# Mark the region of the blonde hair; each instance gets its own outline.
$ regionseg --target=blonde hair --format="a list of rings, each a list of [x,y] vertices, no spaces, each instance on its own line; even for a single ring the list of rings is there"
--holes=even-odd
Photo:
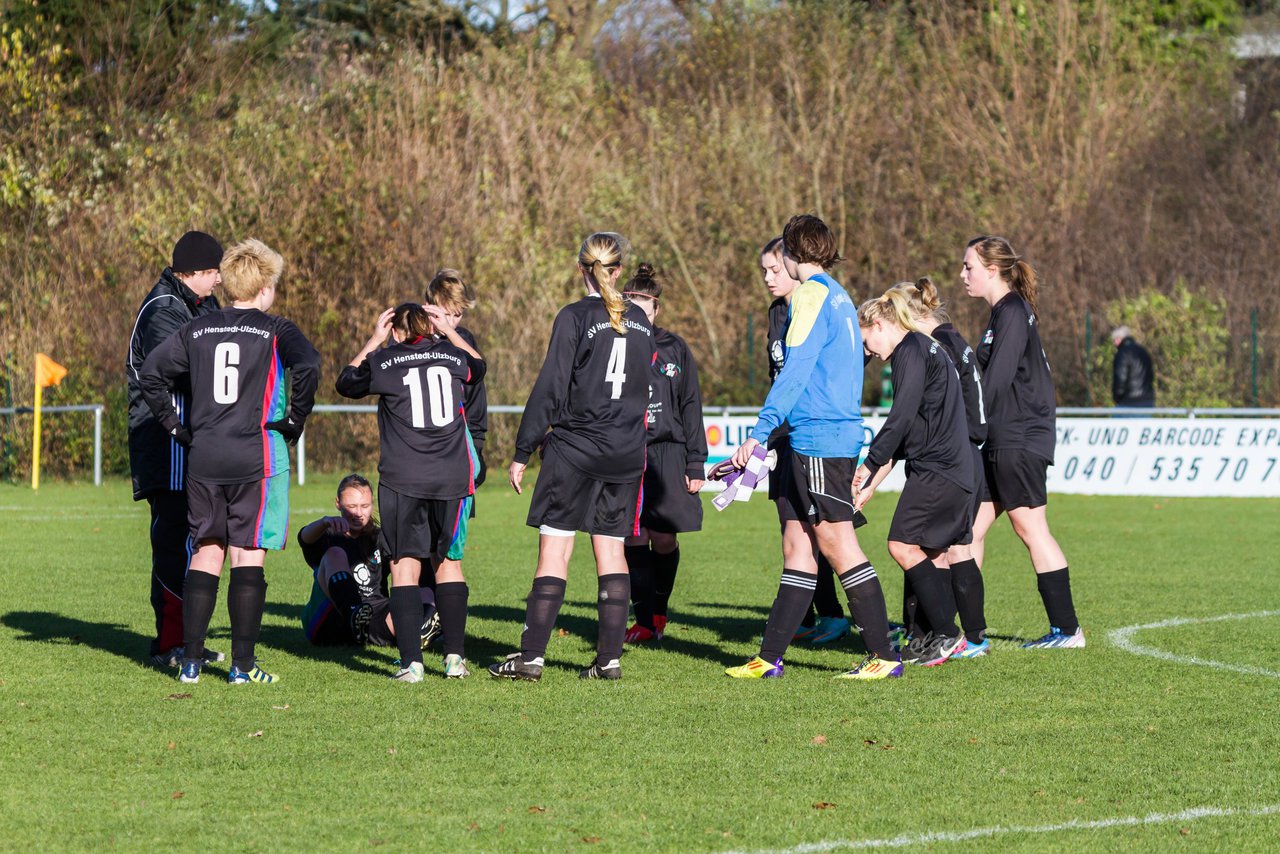
[[[1007,239],[997,236],[981,236],[971,239],[967,245],[974,248],[982,264],[996,267],[1002,279],[1014,291],[1024,298],[1032,309],[1033,314],[1037,314],[1038,280],[1035,270],[1023,257],[1015,252]]]
[[[914,282],[899,282],[890,289],[906,293],[910,301],[912,315],[917,318],[929,318],[938,324],[952,323],[945,302],[941,300],[937,287],[930,278],[926,276],[918,279]]]
[[[282,256],[259,240],[250,238],[234,245],[225,253],[220,266],[223,290],[232,301],[252,301],[263,288],[276,286],[282,274],[284,265]]]
[[[578,256],[578,262],[599,292],[608,312],[610,325],[620,335],[626,335],[626,329],[622,321],[625,304],[622,295],[610,284],[607,271],[619,268],[623,260],[625,240],[618,234],[610,232],[597,232],[589,236],[582,244]]]
[[[474,288],[463,279],[459,271],[449,268],[443,268],[437,271],[427,286],[423,299],[428,304],[442,308],[449,312],[460,314],[475,307],[476,301]]]
[[[860,327],[867,328],[880,320],[888,321],[910,332],[921,332],[913,317],[911,299],[901,288],[890,288],[883,296],[864,302],[858,309],[858,319]]]

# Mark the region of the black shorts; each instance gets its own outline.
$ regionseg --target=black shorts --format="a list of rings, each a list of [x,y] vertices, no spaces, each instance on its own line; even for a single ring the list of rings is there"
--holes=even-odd
[[[632,536],[639,532],[641,477],[627,483],[610,483],[591,478],[563,460],[551,442],[544,451],[542,463],[534,489],[527,521],[528,525],[537,528],[544,526],[564,531],[581,531],[594,535],[620,537]]]
[[[791,453],[789,433],[778,427],[770,437],[767,444],[768,449],[775,452],[776,456],[775,468],[770,474],[768,480],[768,494],[769,500],[777,502],[783,496],[781,473],[783,469],[783,459]]]
[[[1033,508],[1047,505],[1047,470],[1049,462],[1028,452],[1017,449],[984,450],[983,456],[986,484],[985,500],[999,504],[1004,511],[1027,507]]]
[[[456,541],[465,535],[465,526],[461,524],[465,519],[468,510],[466,498],[444,499],[425,499],[402,495],[379,483],[378,492],[378,506],[381,524],[379,543],[385,561],[395,561],[405,558],[416,558],[423,561],[438,561],[450,557],[461,560],[462,550]],[[452,548],[456,556],[449,555]]]
[[[972,494],[956,483],[935,473],[918,471],[908,474],[888,532],[888,540],[916,545],[927,550],[944,550],[955,544],[972,542]]]
[[[188,522],[192,539],[197,545],[203,540],[215,540],[229,547],[279,550],[284,549],[287,537],[289,473],[287,471],[272,477],[238,484],[211,484],[187,478]]]
[[[987,488],[982,450],[978,445],[971,445],[974,461],[974,490],[970,497],[970,532],[967,539],[963,540],[958,544],[968,544],[972,542],[972,529],[982,502],[991,500]]]
[[[648,446],[646,468],[643,479],[640,524],[642,528],[663,533],[693,532],[701,530],[703,517],[702,501],[698,495],[689,493],[685,485],[686,467],[686,450],[684,445],[673,442],[662,442]]]
[[[779,516],[783,521],[794,520],[814,524],[821,522],[853,522],[852,483],[858,460],[854,458],[828,458],[810,457],[791,448],[787,454],[780,454],[771,478],[778,481],[778,502]]]

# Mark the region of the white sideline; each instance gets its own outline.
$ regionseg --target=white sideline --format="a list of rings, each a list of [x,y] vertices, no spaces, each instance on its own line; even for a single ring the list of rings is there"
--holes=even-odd
[[[1194,821],[1199,819],[1236,816],[1256,817],[1280,814],[1280,803],[1253,808],[1197,807],[1174,813],[1152,813],[1145,816],[1134,816],[1088,821],[1074,820],[1057,824],[1033,826],[993,826],[957,832],[939,831],[877,839],[833,840],[796,846],[791,848],[758,850],[750,854],[811,854],[846,849],[897,848],[938,843],[962,842],[974,839],[1013,834],[1040,834],[1082,830],[1093,830]],[[746,854],[746,852],[730,851],[721,854]]]
[[[1137,643],[1131,637],[1139,631],[1187,625],[1280,616],[1280,609],[1239,614],[1231,614],[1201,618],[1174,618],[1152,623],[1129,626],[1108,632],[1108,640],[1117,647],[1127,652],[1183,664],[1202,666],[1246,674],[1280,678],[1280,672],[1250,665],[1228,663],[1177,654]]]

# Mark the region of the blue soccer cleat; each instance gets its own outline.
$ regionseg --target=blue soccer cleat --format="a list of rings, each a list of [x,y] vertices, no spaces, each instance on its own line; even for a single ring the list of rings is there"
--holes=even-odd
[[[1050,632],[1039,639],[1022,644],[1025,649],[1059,649],[1084,648],[1086,643],[1082,628],[1077,628],[1073,634],[1066,634],[1056,627],[1050,627]]]

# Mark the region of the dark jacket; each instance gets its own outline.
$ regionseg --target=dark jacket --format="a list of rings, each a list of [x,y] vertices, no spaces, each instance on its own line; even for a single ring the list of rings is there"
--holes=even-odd
[[[134,499],[140,500],[164,491],[182,491],[185,487],[186,448],[164,431],[143,399],[139,380],[141,367],[146,358],[155,348],[192,319],[219,309],[218,300],[212,296],[201,300],[167,268],[142,302],[133,326],[125,365],[128,385],[128,413],[129,447]],[[189,392],[184,390],[176,394],[178,409],[185,423]]]
[[[1123,339],[1116,351],[1113,364],[1112,398],[1116,406],[1138,406],[1149,407],[1155,405],[1154,378],[1153,366],[1150,353],[1131,336]]]

